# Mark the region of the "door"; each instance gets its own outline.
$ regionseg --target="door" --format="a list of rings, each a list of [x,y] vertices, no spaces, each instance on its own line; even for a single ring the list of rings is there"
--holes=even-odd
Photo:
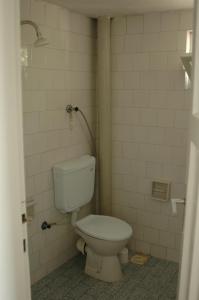
[[[20,46],[19,31],[20,27],[19,8],[19,4],[18,0],[1,0],[0,3],[0,299],[9,300],[31,300],[28,256],[26,247],[27,239],[26,225],[25,220],[22,216],[26,212],[25,203],[25,194],[23,156],[22,113],[21,88],[20,55]]]
[[[195,30],[194,28],[195,40],[193,66],[193,105],[190,119],[190,143],[189,166],[186,208],[185,217],[184,234],[182,258],[179,282],[179,291],[178,300],[199,300],[199,8],[198,1],[195,1]]]

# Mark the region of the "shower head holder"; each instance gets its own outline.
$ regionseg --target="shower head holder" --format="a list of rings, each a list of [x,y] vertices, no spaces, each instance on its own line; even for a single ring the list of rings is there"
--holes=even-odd
[[[79,111],[79,109],[76,105],[76,107],[74,107],[70,104],[66,106],[66,112],[68,113],[72,113],[74,110],[75,112]]]

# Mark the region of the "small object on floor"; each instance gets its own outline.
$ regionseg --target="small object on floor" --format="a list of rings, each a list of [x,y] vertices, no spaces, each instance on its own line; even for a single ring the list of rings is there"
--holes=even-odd
[[[136,253],[138,254],[133,255],[130,260],[131,263],[139,265],[143,265],[147,263],[150,258],[150,255],[146,255],[141,253]]]

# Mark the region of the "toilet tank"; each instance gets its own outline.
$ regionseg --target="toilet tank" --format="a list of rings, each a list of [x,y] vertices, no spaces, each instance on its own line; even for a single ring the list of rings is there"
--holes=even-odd
[[[93,156],[85,155],[79,158],[57,164],[53,168],[54,183],[55,195],[55,206],[60,212],[65,213],[73,211],[81,207],[90,202],[92,198],[94,193],[95,175],[95,159]]]

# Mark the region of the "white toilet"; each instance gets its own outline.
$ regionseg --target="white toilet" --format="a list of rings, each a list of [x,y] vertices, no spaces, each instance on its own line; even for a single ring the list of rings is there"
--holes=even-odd
[[[85,272],[92,277],[108,282],[112,282],[121,280],[122,274],[120,262],[118,258],[118,254],[126,245],[132,234],[132,229],[130,225],[119,219],[114,217],[99,215],[89,215],[81,220],[77,221],[77,213],[80,208],[91,201],[94,192],[95,174],[95,158],[89,155],[85,155],[77,159],[60,163],[54,166],[55,203],[56,208],[63,213],[72,213],[72,223],[77,233],[82,239],[78,240],[77,245],[78,249],[83,253],[87,255],[86,261]]]

